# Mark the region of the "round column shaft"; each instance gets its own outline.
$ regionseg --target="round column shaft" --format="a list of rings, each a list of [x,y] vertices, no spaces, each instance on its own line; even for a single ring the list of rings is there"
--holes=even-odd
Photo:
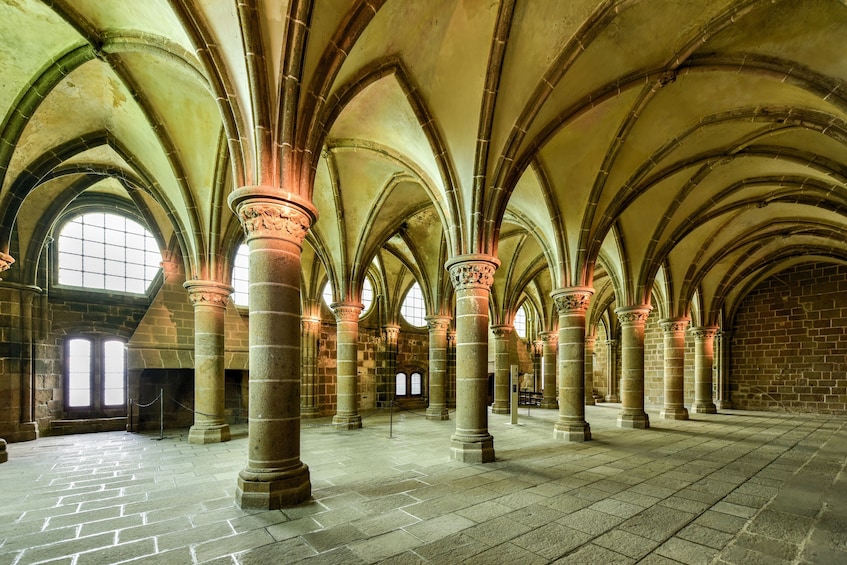
[[[714,338],[718,328],[714,327],[698,327],[691,330],[695,340],[695,359],[694,376],[695,398],[691,408],[691,413],[716,413],[717,411],[712,395],[712,386],[713,380],[712,376],[714,357]]]
[[[488,360],[489,297],[494,273],[500,262],[496,258],[485,255],[463,255],[448,261],[445,266],[449,271],[456,294],[456,428],[451,438],[451,459],[467,463],[480,463],[493,462],[495,458],[494,441],[488,430],[487,406],[488,382],[487,368]]]
[[[494,359],[495,363],[494,374],[494,400],[492,406],[492,414],[510,414],[510,378],[509,355],[509,340],[514,327],[506,325],[491,326],[492,332],[494,336],[495,354]]]
[[[543,381],[542,398],[540,408],[558,409],[558,370],[557,363],[558,341],[558,332],[542,332],[540,335],[542,342],[542,363]]]
[[[447,405],[446,389],[447,373],[447,332],[450,326],[451,318],[446,316],[428,316],[426,319],[429,329],[429,403],[426,413],[426,420],[449,420],[449,415]]]
[[[619,389],[619,382],[617,370],[617,340],[608,340],[605,342],[607,349],[606,371],[607,379],[607,394],[605,398],[605,402],[620,402]]]
[[[586,336],[585,341],[585,406],[592,406],[596,404],[593,392],[594,392],[594,351],[596,340],[596,336]]]
[[[249,269],[249,426],[247,466],[239,474],[236,495],[237,502],[242,508],[273,509],[296,505],[311,497],[309,468],[300,461],[300,285],[302,240],[317,215],[310,203],[272,187],[246,187],[232,193],[228,200],[243,225],[250,254]]]
[[[717,372],[719,396],[716,403],[717,410],[726,409],[732,409],[732,405],[730,393],[730,376],[729,372],[731,353],[731,332],[726,330],[722,330],[717,333],[715,338],[716,346],[715,360]]]
[[[585,316],[594,290],[586,287],[577,287],[556,291],[552,294],[559,314],[559,418],[554,427],[554,438],[570,441],[586,441],[591,439],[590,427],[585,418]]]
[[[684,405],[684,361],[685,351],[684,334],[689,321],[686,317],[659,321],[663,331],[664,347],[664,404],[660,416],[665,419],[682,420],[688,420],[688,412]]]
[[[318,344],[321,326],[321,319],[310,317],[302,317],[301,323],[301,418],[315,418],[321,415],[317,401],[317,364]]]
[[[332,422],[334,429],[356,429],[362,427],[362,421],[358,411],[358,339],[359,317],[363,308],[362,303],[334,303],[330,306],[337,320],[337,410]]]
[[[647,319],[651,309],[648,305],[628,308],[620,308],[616,310],[621,327],[621,371],[620,392],[622,407],[617,423],[618,427],[627,428],[649,428],[649,418],[644,409],[644,331]]]
[[[233,291],[233,287],[214,281],[190,280],[184,283],[194,308],[195,366],[195,380],[194,425],[189,429],[188,443],[202,444],[230,441],[230,429],[225,419],[225,315],[227,302]]]

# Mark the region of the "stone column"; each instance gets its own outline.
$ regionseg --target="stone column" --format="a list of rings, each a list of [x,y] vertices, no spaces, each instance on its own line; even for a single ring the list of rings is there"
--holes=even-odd
[[[447,379],[447,332],[450,326],[451,318],[447,316],[428,316],[426,319],[429,329],[429,403],[426,413],[426,420],[449,420],[447,405],[446,385]]]
[[[543,371],[543,387],[542,398],[540,408],[558,409],[558,380],[557,376],[558,372],[557,365],[558,333],[554,332],[542,332],[540,336],[543,343],[542,359]]]
[[[688,318],[663,319],[659,323],[663,331],[664,347],[664,405],[660,415],[663,419],[682,420],[688,420],[688,412],[684,405],[684,366],[685,348],[684,337],[686,328],[689,322]]]
[[[494,359],[494,400],[492,406],[492,414],[510,414],[510,378],[509,355],[509,340],[514,327],[506,325],[491,326],[494,337],[495,352]]]
[[[301,418],[313,418],[321,416],[317,399],[317,358],[319,347],[319,340],[321,328],[321,319],[313,317],[302,317],[301,323]]]
[[[585,406],[592,406],[596,404],[593,393],[594,379],[594,352],[596,340],[596,336],[585,336]]]
[[[719,396],[716,405],[717,410],[726,409],[732,409],[729,382],[730,351],[731,337],[731,332],[724,330],[720,330],[716,335],[716,359],[718,386]]]
[[[538,392],[543,389],[542,372],[542,361],[543,343],[540,338],[532,342],[533,362],[533,372],[534,376],[533,381],[533,392]]]
[[[311,204],[294,195],[272,187],[244,187],[229,195],[229,205],[237,214],[244,228],[250,252],[249,279],[249,426],[247,466],[239,474],[235,501],[243,508],[274,509],[300,504],[311,496],[309,468],[300,461],[300,289],[302,242],[309,228],[316,218],[316,212]]]
[[[617,368],[617,340],[609,340],[605,342],[607,349],[606,369],[607,379],[607,394],[605,398],[605,402],[620,402]]]
[[[494,441],[487,428],[488,356],[489,297],[495,271],[500,263],[496,258],[486,255],[474,254],[459,256],[448,261],[445,266],[449,272],[456,294],[456,405],[456,429],[451,438],[451,459],[467,463],[480,463],[493,462],[495,458]]]
[[[554,426],[554,438],[570,441],[587,441],[591,439],[590,426],[585,420],[585,316],[594,290],[586,287],[574,287],[555,291],[551,295],[554,299],[559,316],[559,417]]]
[[[397,363],[398,345],[400,330],[400,325],[390,324],[382,327],[382,355],[383,375],[385,380],[387,395],[387,400],[385,406],[388,406],[388,402],[394,402],[396,395],[396,385]]]
[[[648,305],[615,309],[621,326],[621,352],[622,370],[620,386],[620,392],[622,407],[617,423],[618,427],[627,428],[649,428],[649,418],[644,409],[644,332],[647,319],[651,309]]]
[[[230,286],[215,281],[189,280],[184,283],[194,308],[194,322],[195,380],[194,423],[189,430],[188,443],[204,444],[230,441],[230,429],[225,420],[225,376],[224,321],[227,302],[234,289]]]
[[[694,376],[695,398],[691,408],[691,413],[716,413],[717,410],[712,398],[712,373],[714,357],[714,338],[718,328],[714,327],[698,327],[690,329],[695,339],[695,359]]]
[[[447,403],[449,409],[451,407],[456,408],[456,330],[448,330],[447,335]]]
[[[362,427],[361,417],[358,413],[358,335],[359,317],[363,308],[362,303],[333,303],[330,307],[337,320],[337,411],[332,420],[332,424],[335,429],[356,429]]]

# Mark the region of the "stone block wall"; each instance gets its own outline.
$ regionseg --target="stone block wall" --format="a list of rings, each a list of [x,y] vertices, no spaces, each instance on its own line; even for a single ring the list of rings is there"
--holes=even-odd
[[[735,317],[732,337],[730,394],[733,407],[741,409],[836,414],[847,414],[847,266],[816,264],[798,266],[778,274],[764,281],[745,298]]]

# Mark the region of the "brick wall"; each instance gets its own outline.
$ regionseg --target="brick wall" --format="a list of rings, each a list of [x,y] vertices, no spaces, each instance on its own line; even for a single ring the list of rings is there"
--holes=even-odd
[[[821,264],[794,267],[768,279],[753,290],[744,300],[735,317],[731,349],[730,393],[733,407],[741,409],[838,414],[847,414],[847,267]]]

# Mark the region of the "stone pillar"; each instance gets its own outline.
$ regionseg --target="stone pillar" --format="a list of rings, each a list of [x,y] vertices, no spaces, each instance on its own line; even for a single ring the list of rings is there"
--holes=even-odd
[[[363,308],[362,303],[333,303],[330,307],[337,320],[337,411],[332,421],[333,427],[337,429],[356,429],[362,427],[361,417],[358,412],[358,333],[359,317]]]
[[[447,403],[448,407],[456,408],[456,330],[447,331]]]
[[[509,340],[514,327],[506,325],[491,326],[494,337],[495,352],[494,359],[494,400],[492,406],[492,414],[510,414],[510,377],[509,354]]]
[[[532,343],[533,361],[533,372],[534,376],[533,381],[533,392],[538,392],[543,389],[542,372],[542,363],[543,343],[541,339],[537,339]]]
[[[557,376],[558,372],[557,365],[558,333],[554,332],[542,332],[540,336],[543,343],[542,359],[543,373],[543,387],[542,398],[540,408],[558,409],[558,380]]]
[[[194,423],[189,430],[188,443],[204,444],[230,441],[230,429],[225,420],[225,377],[224,322],[227,302],[234,289],[230,286],[215,281],[189,280],[184,283],[194,308],[195,393],[194,412]]]
[[[719,394],[716,405],[716,409],[732,409],[732,405],[730,393],[729,380],[731,332],[724,330],[720,330],[716,335],[716,359],[718,387]]]
[[[0,463],[4,463],[8,461],[8,454],[6,449],[7,445],[6,441],[0,437]]]
[[[292,194],[270,187],[244,187],[229,195],[229,205],[237,214],[244,228],[250,253],[249,278],[249,430],[247,466],[239,474],[235,501],[243,508],[274,509],[297,505],[311,497],[310,470],[300,459],[300,287],[302,242],[309,228],[316,218],[316,212],[311,204]]]
[[[593,392],[594,386],[594,353],[596,340],[596,336],[586,336],[585,341],[585,406],[592,406],[596,404]]]
[[[664,405],[660,415],[663,419],[682,420],[688,420],[688,412],[684,405],[684,367],[685,347],[684,338],[686,328],[689,322],[688,318],[663,319],[659,323],[663,331],[664,345]]]
[[[447,332],[450,326],[451,318],[447,316],[428,316],[426,319],[429,329],[429,403],[426,413],[426,420],[449,420],[449,415],[447,405],[446,384],[447,380]]]
[[[559,315],[559,338],[558,342],[559,356],[558,362],[559,370],[559,417],[554,426],[554,438],[570,441],[587,441],[591,439],[590,427],[585,418],[585,316],[594,290],[586,287],[574,287],[554,291],[552,295]]]
[[[396,395],[397,358],[400,329],[400,325],[390,324],[382,327],[382,355],[383,375],[385,379],[387,398],[387,402],[394,402]],[[385,406],[389,406],[386,402]]]
[[[621,352],[622,370],[620,386],[620,392],[622,407],[617,423],[618,427],[625,428],[649,428],[649,418],[644,409],[644,332],[647,319],[651,310],[650,306],[635,306],[615,309],[621,326]]]
[[[495,271],[500,263],[496,258],[486,255],[474,254],[459,256],[447,262],[445,266],[449,272],[456,294],[456,405],[456,429],[451,438],[451,459],[467,463],[480,463],[493,462],[495,458],[494,443],[487,426],[488,358],[489,297]]]
[[[695,357],[694,376],[695,398],[691,408],[691,413],[716,413],[717,410],[712,398],[712,374],[714,358],[714,338],[718,328],[712,327],[698,327],[690,329],[695,339]]]
[[[607,394],[605,398],[605,402],[620,402],[619,389],[619,383],[617,371],[617,340],[608,340],[605,342],[607,349],[606,369],[607,379]]]
[[[319,340],[321,328],[321,319],[313,317],[302,317],[301,323],[301,418],[313,418],[321,416],[317,398],[317,358],[319,347]]]

